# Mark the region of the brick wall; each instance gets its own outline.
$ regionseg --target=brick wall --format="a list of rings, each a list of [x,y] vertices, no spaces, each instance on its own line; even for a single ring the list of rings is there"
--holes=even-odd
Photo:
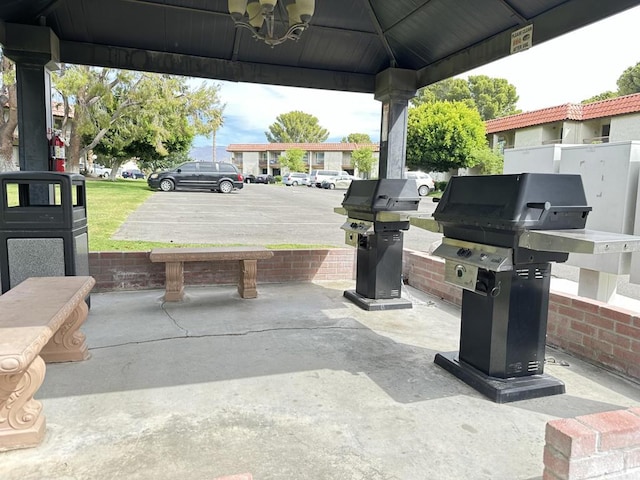
[[[274,250],[274,255],[271,259],[258,261],[257,279],[259,283],[272,283],[321,280],[342,280],[355,278],[355,251],[350,248],[340,249],[286,250]],[[161,263],[150,263],[149,252],[92,252],[89,256],[89,265],[90,273],[96,280],[94,291],[126,290],[164,288],[165,282],[165,265]],[[184,267],[185,285],[237,284],[239,273],[237,262],[225,262],[187,262]]]
[[[612,411],[565,419],[554,420],[546,423],[543,480],[634,480],[640,478],[640,407],[626,410]]]
[[[547,333],[547,344],[558,347],[578,357],[636,379],[640,379],[640,312],[634,312],[593,300],[562,293],[550,293]],[[461,289],[444,283],[444,260],[421,252],[405,250],[403,261],[404,281],[413,287],[441,298],[457,305],[461,304]]]

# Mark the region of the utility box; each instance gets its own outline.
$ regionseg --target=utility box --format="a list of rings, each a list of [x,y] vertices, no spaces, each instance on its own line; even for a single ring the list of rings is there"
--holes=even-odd
[[[638,186],[640,170],[640,141],[627,141],[604,144],[575,146],[563,148],[560,166],[560,173],[572,173],[581,175],[588,203],[593,209],[587,218],[586,229],[606,232],[633,235],[638,197]],[[630,274],[631,253],[625,253],[593,255],[572,253],[567,263],[584,269],[618,275]]]
[[[504,162],[503,173],[508,174],[531,173],[558,173],[561,159],[562,149],[567,147],[567,145],[555,144],[548,145],[536,146],[507,149],[504,152]]]
[[[632,252],[632,257],[630,273],[630,283],[640,284],[640,252]],[[640,236],[640,173],[639,171],[638,184],[639,184],[637,197],[636,204],[636,213],[634,227],[634,233],[636,236]]]
[[[85,179],[82,175],[42,171],[27,172],[12,172],[0,174],[0,285],[2,294],[30,277],[89,275],[87,220]]]

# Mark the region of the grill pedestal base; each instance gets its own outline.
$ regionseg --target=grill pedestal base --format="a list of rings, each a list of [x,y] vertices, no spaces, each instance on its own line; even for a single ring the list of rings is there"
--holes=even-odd
[[[565,386],[563,382],[546,374],[533,375],[524,377],[517,377],[506,379],[501,379],[487,375],[468,364],[459,361],[457,352],[437,353],[433,362],[435,363],[496,403],[505,403],[548,396],[565,393]]]
[[[401,298],[381,299],[374,299],[365,297],[354,290],[348,290],[343,292],[343,295],[361,308],[370,311],[391,310],[412,308],[412,303]]]

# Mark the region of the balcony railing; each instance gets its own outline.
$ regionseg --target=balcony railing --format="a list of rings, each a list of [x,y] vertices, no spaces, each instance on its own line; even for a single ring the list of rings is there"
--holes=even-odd
[[[583,139],[583,144],[594,144],[609,143],[609,136],[603,136],[599,137],[595,137],[587,138]]]

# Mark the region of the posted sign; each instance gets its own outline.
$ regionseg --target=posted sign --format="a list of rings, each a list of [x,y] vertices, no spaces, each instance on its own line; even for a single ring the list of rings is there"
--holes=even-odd
[[[510,52],[512,54],[529,49],[532,45],[533,25],[531,24],[513,32],[511,35],[511,39]]]

